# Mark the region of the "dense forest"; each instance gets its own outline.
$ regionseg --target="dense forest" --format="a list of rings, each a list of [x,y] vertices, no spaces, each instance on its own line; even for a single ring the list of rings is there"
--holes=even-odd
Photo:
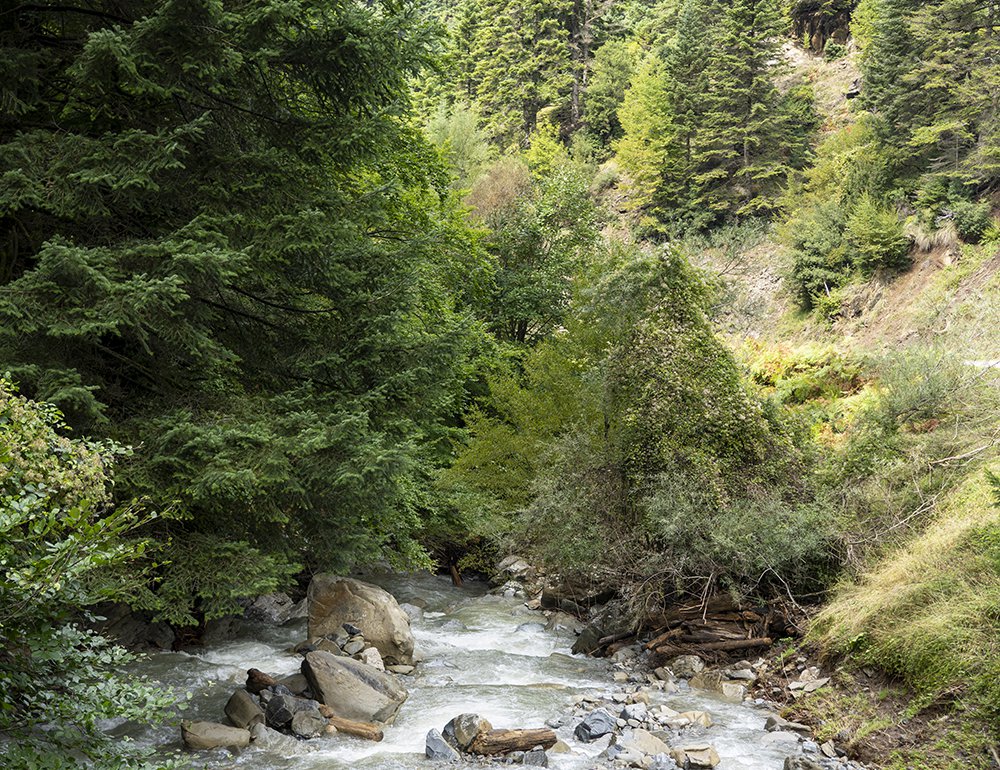
[[[722,592],[808,607],[808,643],[851,666],[875,666],[907,692],[912,705],[888,716],[847,696],[815,699],[805,707],[839,728],[936,715],[935,731],[885,755],[883,767],[990,768],[1000,739],[1000,646],[996,637],[1000,576],[1000,402],[995,373],[1000,337],[1000,2],[993,0],[79,0],[12,2],[0,9],[0,737],[8,768],[150,767],[141,747],[106,736],[101,720],[167,711],[170,697],[119,673],[130,656],[87,624],[98,602],[118,601],[194,636],[208,621],[240,610],[240,600],[364,565],[488,572],[499,555],[523,553],[552,573],[617,591],[637,627],[652,610]]]

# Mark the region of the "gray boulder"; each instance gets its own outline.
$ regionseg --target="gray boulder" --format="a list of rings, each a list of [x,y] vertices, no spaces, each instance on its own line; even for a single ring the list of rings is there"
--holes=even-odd
[[[450,745],[446,742],[441,733],[437,729],[432,729],[427,734],[425,744],[425,754],[427,758],[433,761],[457,761],[460,757],[459,753]]]
[[[454,741],[458,748],[466,750],[478,736],[493,729],[492,724],[486,719],[475,713],[464,713],[454,718],[445,726],[444,731],[446,737],[454,736]]]
[[[271,728],[259,722],[249,729],[253,747],[281,754],[288,754],[298,751],[301,744],[294,738]]]
[[[294,715],[291,721],[291,730],[294,734],[304,738],[312,738],[317,737],[322,734],[328,725],[328,722],[316,708],[308,708],[297,711]]]
[[[529,751],[525,752],[521,761],[522,765],[548,767],[548,757],[544,749],[539,746]]]
[[[238,728],[249,728],[255,724],[265,722],[265,714],[255,698],[243,688],[235,691],[225,706],[225,712],[230,721]]]
[[[410,628],[409,618],[390,594],[379,587],[353,579],[321,573],[313,578],[308,589],[309,611],[309,638],[322,637],[342,629],[345,623],[355,626],[361,630],[367,643],[377,648],[386,663],[408,665],[413,663],[414,640]]]
[[[282,625],[293,619],[305,617],[307,604],[305,600],[295,603],[287,594],[279,592],[259,596],[247,607],[245,615],[249,619],[275,625]]]
[[[683,655],[675,658],[668,663],[669,667],[673,672],[677,676],[688,679],[704,671],[705,667],[704,661],[698,655]]]
[[[616,719],[604,709],[597,709],[585,717],[576,727],[574,731],[575,737],[582,742],[588,743],[612,732],[616,726]]]
[[[351,720],[390,723],[409,694],[392,675],[350,658],[338,657],[323,651],[308,652],[302,664],[302,671],[309,683],[311,692],[322,702],[331,708],[335,715]]]
[[[183,721],[181,725],[181,733],[183,742],[188,748],[206,750],[222,748],[246,748],[250,742],[250,732],[244,729],[211,722],[199,721],[195,722]]]
[[[823,765],[818,761],[809,757],[799,756],[790,756],[785,759],[783,770],[823,770]]]
[[[295,697],[291,695],[274,695],[268,702],[265,709],[265,714],[266,724],[271,727],[277,729],[282,729],[291,722],[294,715],[301,708]]]

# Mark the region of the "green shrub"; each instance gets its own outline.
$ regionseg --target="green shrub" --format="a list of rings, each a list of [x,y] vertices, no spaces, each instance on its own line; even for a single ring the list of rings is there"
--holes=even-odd
[[[907,265],[910,242],[905,234],[903,224],[894,210],[876,200],[872,195],[864,194],[857,203],[846,223],[847,238],[853,249],[853,262],[865,272],[871,272],[880,267],[899,268]]]
[[[133,656],[75,623],[91,602],[122,599],[123,588],[108,571],[141,557],[146,544],[129,536],[153,516],[128,505],[113,507],[110,502],[111,466],[124,450],[112,444],[67,439],[57,410],[18,396],[10,383],[0,378],[0,735],[12,740],[3,742],[4,766],[8,770],[74,767],[126,768],[143,766],[144,752],[130,742],[109,737],[100,727],[103,720],[125,718],[147,723],[161,719],[174,696],[122,673]]]

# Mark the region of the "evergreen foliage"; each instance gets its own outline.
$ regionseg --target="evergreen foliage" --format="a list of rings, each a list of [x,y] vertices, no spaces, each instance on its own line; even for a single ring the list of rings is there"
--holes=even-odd
[[[426,59],[428,26],[408,3],[358,4],[309,0],[275,3],[192,3],[185,0],[150,0],[136,3],[34,4],[5,12],[2,59],[17,77],[5,79],[0,134],[2,241],[0,245],[0,360],[33,396],[58,403],[74,427],[139,445],[136,462],[121,478],[123,491],[174,505],[180,515],[165,559],[181,565],[203,546],[218,555],[216,542],[245,543],[233,563],[249,560],[259,569],[244,587],[251,593],[287,573],[289,561],[341,569],[382,554],[420,563],[419,535],[426,503],[420,484],[445,457],[451,421],[460,406],[468,356],[478,332],[464,309],[487,274],[479,252],[451,203],[444,170],[405,119],[407,80]],[[187,607],[171,607],[172,618],[226,609],[203,595]]]

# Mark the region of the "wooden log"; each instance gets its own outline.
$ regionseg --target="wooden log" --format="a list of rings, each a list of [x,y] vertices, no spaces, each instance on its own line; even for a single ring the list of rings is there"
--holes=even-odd
[[[468,749],[470,753],[487,756],[501,755],[516,751],[529,751],[535,747],[540,746],[547,750],[556,743],[557,737],[554,731],[549,729],[495,729],[480,734],[473,740]]]
[[[682,645],[664,645],[656,649],[658,654],[672,655],[687,654],[692,652],[733,651],[758,647],[767,647],[773,645],[773,639],[765,637],[761,638],[698,643],[682,643]]]
[[[673,628],[660,634],[645,644],[645,649],[651,650],[662,645],[668,641],[677,637],[683,634],[683,629],[679,628]]]
[[[252,668],[247,671],[247,678],[246,687],[247,691],[253,694],[258,694],[265,689],[273,687],[278,683],[275,678],[255,668]]]
[[[384,736],[381,728],[376,724],[350,720],[337,716],[330,707],[324,704],[319,704],[319,711],[338,732],[377,742],[382,741]]]
[[[604,647],[616,642],[625,640],[635,636],[635,633],[631,631],[621,633],[607,636],[600,638],[597,645],[600,647]]]

